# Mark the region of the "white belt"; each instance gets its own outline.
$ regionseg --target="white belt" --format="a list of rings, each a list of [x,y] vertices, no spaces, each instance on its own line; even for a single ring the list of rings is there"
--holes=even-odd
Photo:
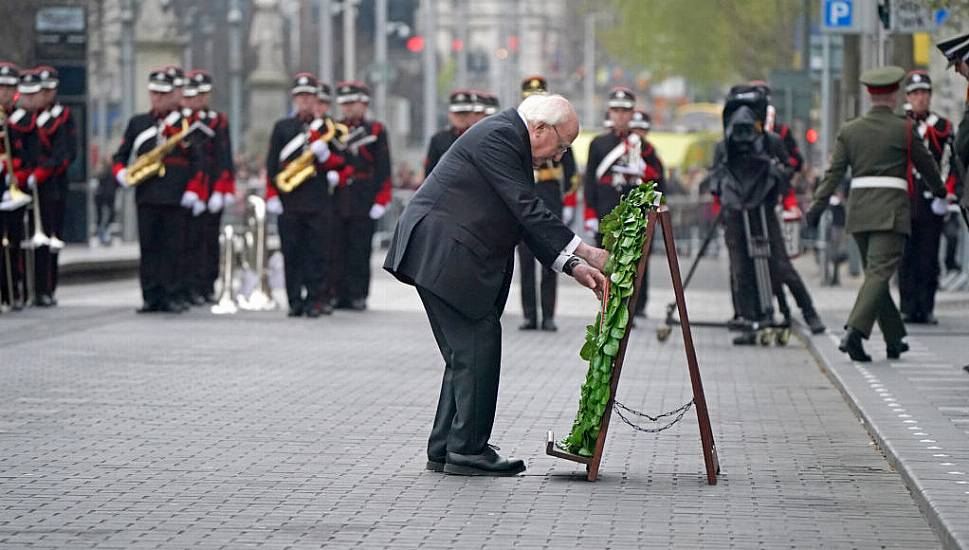
[[[905,179],[896,177],[879,176],[852,177],[851,184],[851,189],[876,188],[883,188],[896,189],[908,192],[908,184]]]

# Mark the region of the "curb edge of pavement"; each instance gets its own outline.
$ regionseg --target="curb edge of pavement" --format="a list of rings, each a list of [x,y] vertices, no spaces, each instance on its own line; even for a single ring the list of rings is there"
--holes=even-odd
[[[840,358],[842,354],[826,337],[828,333],[813,336],[807,328],[799,324],[795,324],[795,333],[805,345],[827,377],[842,394],[850,408],[854,411],[870,436],[880,448],[891,466],[898,472],[925,519],[939,538],[944,548],[957,550],[963,548],[955,534],[953,527],[937,508],[935,502],[918,476],[913,473],[905,459],[897,451],[892,442],[884,437],[868,412],[848,385],[835,365],[833,357]]]

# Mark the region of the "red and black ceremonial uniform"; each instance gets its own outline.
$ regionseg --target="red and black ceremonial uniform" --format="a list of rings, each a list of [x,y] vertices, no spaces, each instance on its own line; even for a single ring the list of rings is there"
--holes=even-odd
[[[0,286],[3,303],[8,306],[19,307],[23,305],[25,298],[25,258],[22,252],[21,244],[26,238],[25,224],[29,219],[26,214],[31,208],[22,204],[19,208],[0,211],[0,237],[6,237],[10,261],[10,272],[8,277],[5,257],[0,257]],[[30,194],[27,188],[27,181],[37,163],[39,146],[37,139],[35,115],[23,109],[15,109],[11,106],[5,106],[4,110],[8,113],[5,126],[2,130],[9,133],[14,183],[20,191]],[[3,184],[4,200],[8,199],[8,172],[3,140],[0,140],[0,151],[4,151],[3,174],[0,180]],[[11,296],[10,286],[14,292]]]
[[[584,178],[585,220],[599,220],[614,209],[623,197],[642,182],[655,181],[661,193],[665,187],[664,167],[652,144],[631,133],[612,131],[598,135],[590,144],[587,167]],[[643,173],[633,174],[623,172],[635,157],[641,158],[644,165]],[[601,234],[597,234],[597,242],[601,242]]]
[[[219,236],[223,207],[234,200],[235,190],[234,168],[228,123],[228,119],[224,113],[206,109],[192,113],[192,121],[204,124],[214,132],[212,136],[198,136],[197,143],[199,148],[198,156],[203,188],[208,206],[198,217],[198,241],[199,245],[193,265],[192,292],[193,296],[203,298],[208,301],[214,301],[214,286],[219,274]],[[218,197],[217,201],[212,197]]]
[[[67,169],[77,156],[77,134],[75,125],[69,107],[56,103],[36,116],[36,128],[39,147],[38,161],[33,173],[37,185],[44,230],[50,238],[62,238],[68,188]],[[52,298],[57,286],[59,248],[43,247],[37,251],[37,293]]]
[[[205,195],[198,167],[195,149],[189,142],[183,141],[163,159],[165,175],[151,177],[137,184],[135,191],[135,201],[137,205],[140,253],[140,277],[143,297],[147,310],[160,310],[177,309],[181,288],[177,268],[182,250],[187,216],[181,204],[185,191],[191,191],[201,198]],[[137,114],[129,120],[121,143],[113,158],[113,171],[116,177],[138,157],[148,152],[189,126],[189,121],[183,117],[179,110],[167,113],[153,112]]]
[[[925,322],[933,317],[935,299],[940,273],[939,250],[945,217],[932,211],[933,194],[910,160],[908,174],[912,216],[911,233],[906,244],[899,270],[900,310],[904,317],[911,322]],[[910,115],[920,137],[938,165],[941,176],[949,194],[955,194],[958,172],[954,147],[954,126],[949,120],[934,113],[930,112],[922,116]]]
[[[391,162],[386,130],[382,123],[369,120],[343,121],[349,131],[342,153],[351,169],[347,185],[337,189],[334,196],[333,267],[333,293],[337,307],[364,309],[368,295],[371,276],[370,261],[372,250],[372,241],[377,219],[389,205],[392,197]]]
[[[275,178],[287,165],[298,157],[325,132],[325,120],[294,116],[278,120],[273,128],[266,160],[267,182],[266,199],[278,198],[284,208],[277,221],[283,255],[287,295],[291,311],[301,313],[315,308],[319,311],[328,309],[326,293],[330,268],[327,258],[331,223],[331,200],[327,173],[331,171],[339,173],[344,169],[344,158],[332,147],[328,157],[322,164],[315,156],[316,174],[289,192],[281,192],[276,185]]]
[[[562,219],[565,206],[575,210],[578,179],[575,160],[570,149],[562,155],[561,161],[549,160],[540,168],[534,170],[535,189],[538,196],[552,213]],[[521,241],[517,248],[519,258],[522,306],[526,324],[537,325],[538,317],[538,306],[536,292],[535,256],[525,243]],[[557,287],[557,275],[550,267],[542,266],[541,270],[540,293],[541,316],[543,326],[548,327],[555,314]]]

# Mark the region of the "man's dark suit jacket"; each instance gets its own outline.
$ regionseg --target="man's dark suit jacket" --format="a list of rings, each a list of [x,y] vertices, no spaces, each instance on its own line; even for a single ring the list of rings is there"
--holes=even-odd
[[[513,270],[513,255],[516,244],[523,239],[543,265],[550,266],[575,236],[545,205],[536,195],[528,130],[515,109],[507,109],[474,125],[453,144],[409,203],[398,222],[384,268],[403,282],[425,288],[471,319],[479,319],[498,308],[503,309]]]

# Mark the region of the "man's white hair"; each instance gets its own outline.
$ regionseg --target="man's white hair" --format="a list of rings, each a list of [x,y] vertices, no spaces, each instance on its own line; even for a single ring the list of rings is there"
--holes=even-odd
[[[568,100],[560,95],[554,94],[550,95],[531,95],[523,100],[516,110],[529,123],[537,124],[542,123],[553,126],[563,123],[574,110]]]

